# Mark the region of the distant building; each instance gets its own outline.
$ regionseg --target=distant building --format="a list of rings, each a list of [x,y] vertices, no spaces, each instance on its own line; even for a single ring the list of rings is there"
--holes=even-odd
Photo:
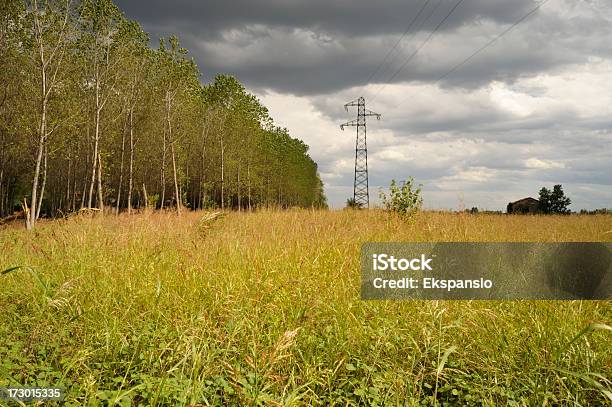
[[[531,197],[527,197],[514,202],[508,203],[507,208],[507,213],[512,214],[534,214],[539,213],[539,201]]]

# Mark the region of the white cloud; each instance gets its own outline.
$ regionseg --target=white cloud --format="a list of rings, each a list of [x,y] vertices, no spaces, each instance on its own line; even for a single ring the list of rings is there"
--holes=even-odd
[[[543,160],[536,158],[530,158],[525,161],[526,168],[533,169],[552,169],[565,168],[565,163],[558,162],[551,160]]]
[[[563,71],[523,78],[512,83],[494,82],[489,86],[470,91],[458,89],[445,89],[429,84],[403,84],[387,85],[372,107],[383,114],[382,122],[369,121],[368,134],[371,200],[376,203],[377,187],[387,185],[392,178],[404,179],[412,175],[425,184],[424,192],[428,207],[449,208],[463,205],[502,210],[508,201],[536,194],[541,186],[558,182],[566,184],[576,195],[574,203],[590,207],[609,206],[612,199],[612,176],[604,161],[609,159],[612,164],[612,148],[607,151],[593,146],[612,146],[611,121],[612,91],[601,84],[612,83],[612,72],[609,61],[592,61]],[[344,113],[341,106],[358,90],[362,90],[368,100],[375,95],[380,86],[370,85],[360,89],[348,89],[337,94],[314,97],[301,97],[270,92],[260,96],[280,125],[288,127],[293,135],[303,139],[311,146],[313,158],[321,164],[321,171],[332,205],[341,207],[352,190],[355,133],[353,127],[341,132],[338,125],[353,118],[354,112]],[[573,181],[587,177],[602,183],[594,192]],[[558,132],[554,126],[563,126]]]

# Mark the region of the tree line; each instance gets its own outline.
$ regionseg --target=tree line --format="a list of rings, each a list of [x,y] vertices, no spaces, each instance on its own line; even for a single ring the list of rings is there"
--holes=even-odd
[[[4,0],[0,6],[0,218],[20,208],[25,209],[27,228],[33,228],[40,216],[55,216],[86,208],[117,212],[146,207],[171,208],[177,211],[215,207],[242,210],[265,206],[286,207],[327,206],[315,162],[308,156],[308,146],[289,135],[288,131],[275,125],[266,108],[233,77],[221,74],[203,86],[199,69],[177,38],[162,39],[156,49],[149,47],[149,38],[137,22],[129,20],[111,0]]]

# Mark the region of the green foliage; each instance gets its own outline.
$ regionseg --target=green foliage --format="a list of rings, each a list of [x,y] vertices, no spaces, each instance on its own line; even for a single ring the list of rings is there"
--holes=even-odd
[[[571,199],[565,195],[561,185],[555,185],[551,191],[543,186],[539,193],[539,199],[538,210],[545,214],[568,214],[571,212],[568,207],[571,203]]]
[[[152,194],[154,195],[147,195],[148,201],[147,203],[149,207],[154,208],[158,205],[160,198],[159,194]]]
[[[601,214],[605,215],[612,214],[612,209],[608,208],[601,208],[592,210],[582,209],[580,210],[580,214],[589,215],[597,215]]]
[[[395,179],[392,180],[389,188],[389,192],[388,196],[382,189],[379,195],[382,203],[385,209],[398,214],[401,216],[409,216],[421,209],[423,200],[421,194],[421,189],[422,185],[415,186],[414,180],[411,176],[407,181],[402,181],[401,185],[397,184]]]
[[[362,206],[359,202],[358,204],[354,198],[347,198],[346,203],[346,208],[351,209],[361,209],[362,207]]]
[[[42,40],[45,53],[56,57],[47,67],[47,77],[53,81],[45,114],[49,136],[41,138],[46,166],[39,176],[38,190],[43,196],[41,208],[44,216],[77,211],[83,206],[96,207],[111,204],[119,210],[131,207],[145,206],[143,184],[151,197],[159,196],[156,207],[181,204],[190,209],[217,207],[240,209],[268,207],[328,207],[316,164],[308,154],[308,146],[291,136],[286,129],[275,126],[266,107],[235,78],[229,75],[217,75],[210,83],[203,83],[199,68],[176,36],[160,40],[158,49],[150,49],[148,36],[137,22],[129,20],[111,0],[86,0],[75,2],[48,0],[35,3],[41,12],[33,13],[34,4],[10,0],[0,5],[0,87],[3,91],[0,102],[0,217],[12,214],[14,203],[31,202],[37,146],[32,135],[38,134],[42,116],[40,105],[40,70],[38,40]],[[42,21],[43,35],[37,37],[36,18]],[[44,178],[45,190],[40,187]]]

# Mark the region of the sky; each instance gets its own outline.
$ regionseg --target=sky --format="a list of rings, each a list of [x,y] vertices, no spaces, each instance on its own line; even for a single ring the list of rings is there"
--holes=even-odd
[[[199,65],[206,83],[219,73],[233,74],[269,108],[273,120],[310,145],[310,155],[318,164],[330,206],[340,208],[353,193],[355,127],[341,131],[339,125],[356,118],[355,110],[345,111],[344,104],[363,95],[367,108],[383,115],[380,121],[368,120],[367,132],[371,204],[377,204],[380,189],[389,185],[391,179],[402,180],[412,177],[423,186],[424,207],[434,209],[474,208],[504,211],[508,202],[529,196],[537,197],[540,188],[561,184],[572,201],[571,210],[612,207],[612,3],[608,0],[548,0],[526,17],[542,1],[524,0],[188,0],[122,0],[116,2],[128,17],[138,20],[156,45],[159,38],[177,35]],[[488,43],[492,43],[465,63],[461,62]]]

